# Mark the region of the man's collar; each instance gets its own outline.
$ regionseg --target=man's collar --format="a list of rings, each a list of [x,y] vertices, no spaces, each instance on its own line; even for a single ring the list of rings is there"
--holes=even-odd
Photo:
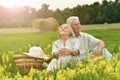
[[[77,37],[81,36],[81,33],[79,31],[79,35]]]

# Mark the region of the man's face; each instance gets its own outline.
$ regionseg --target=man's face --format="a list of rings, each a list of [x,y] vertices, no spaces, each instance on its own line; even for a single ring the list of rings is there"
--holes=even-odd
[[[71,25],[74,31],[76,36],[80,35],[79,34],[81,25],[80,26],[80,21],[76,19],[74,19],[71,21]]]

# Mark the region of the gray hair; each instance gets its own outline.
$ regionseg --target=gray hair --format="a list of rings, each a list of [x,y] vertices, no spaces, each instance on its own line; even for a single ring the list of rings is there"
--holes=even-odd
[[[71,21],[75,19],[79,20],[79,17],[75,16],[70,16],[72,17],[69,17],[66,21],[68,25],[68,27],[70,30],[72,34],[72,37],[75,37],[75,34],[73,29],[71,25]]]
[[[70,24],[72,20],[76,19],[79,20],[79,17],[75,16],[72,16],[67,19],[67,24]]]

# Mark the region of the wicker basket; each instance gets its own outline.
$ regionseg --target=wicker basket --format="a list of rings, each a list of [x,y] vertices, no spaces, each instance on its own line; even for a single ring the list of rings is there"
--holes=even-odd
[[[18,67],[25,70],[30,70],[31,67],[37,69],[41,67],[43,63],[43,59],[36,58],[27,56],[28,55],[22,54],[18,54],[13,56],[14,58],[15,63],[17,67]]]

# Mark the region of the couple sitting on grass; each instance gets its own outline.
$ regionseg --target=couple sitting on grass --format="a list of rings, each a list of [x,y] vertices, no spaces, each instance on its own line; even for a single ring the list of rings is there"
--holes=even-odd
[[[102,56],[106,56],[108,58],[112,58],[112,56],[108,50],[104,48],[104,42],[101,40],[96,38],[91,35],[86,33],[80,32],[81,28],[80,22],[78,17],[76,16],[72,16],[67,19],[67,24],[62,24],[59,29],[59,33],[60,39],[57,39],[59,40],[53,42],[52,47],[52,54],[54,58],[51,61],[47,67],[47,70],[51,72],[54,72],[59,69],[63,69],[67,66],[72,67],[74,67],[77,62],[78,61],[82,61],[84,60],[86,56],[86,52],[87,50],[91,50],[90,54],[90,58],[94,59],[96,57],[102,55]]]
[[[104,42],[101,40],[96,38],[91,35],[86,33],[80,32],[81,28],[80,22],[78,17],[76,16],[72,16],[67,19],[67,24],[62,24],[59,28],[59,36],[60,38],[58,40],[53,42],[52,47],[52,54],[54,58],[51,61],[48,65],[47,67],[47,71],[54,72],[59,69],[63,69],[67,67],[75,67],[76,63],[79,61],[84,61],[86,59],[87,53],[85,53],[89,50],[91,50],[90,55],[89,53],[89,57],[93,59],[98,56],[100,56],[100,55],[104,57],[105,55],[108,58],[112,58],[112,56],[110,52],[106,49],[104,47]],[[29,56],[32,56],[40,58],[49,59],[49,57],[46,57],[48,56],[42,54],[38,55],[37,53],[43,53],[41,49],[42,48],[36,47],[32,47],[31,49],[30,47]],[[27,54],[28,56],[28,53],[26,53]],[[38,57],[39,56],[41,57]]]

